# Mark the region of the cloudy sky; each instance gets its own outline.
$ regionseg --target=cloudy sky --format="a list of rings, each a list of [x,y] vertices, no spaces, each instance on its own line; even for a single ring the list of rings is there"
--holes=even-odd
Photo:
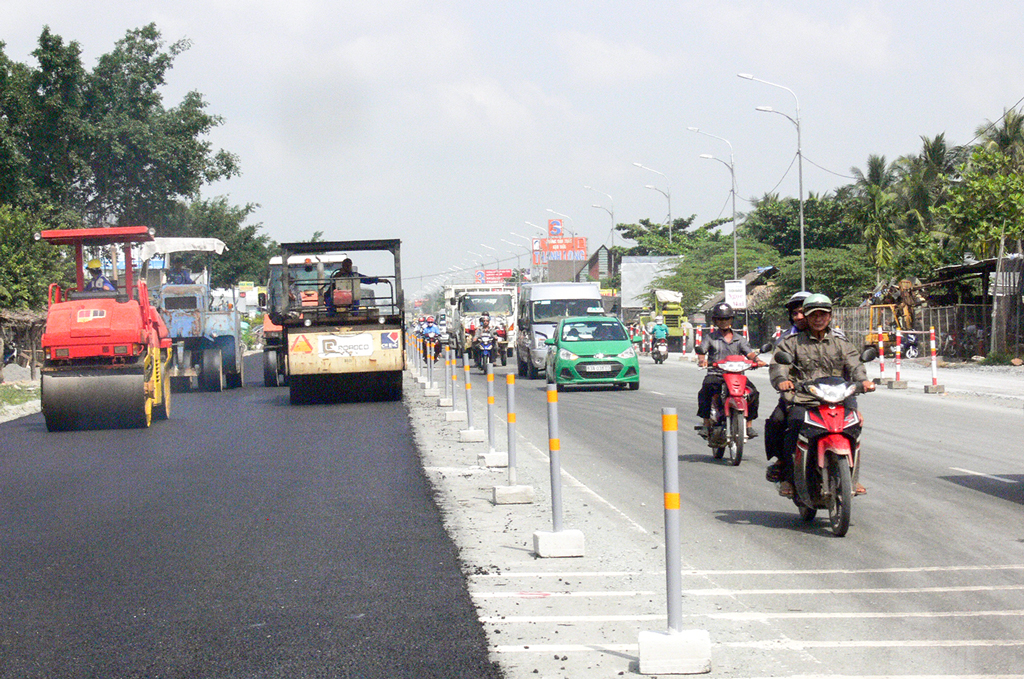
[[[995,120],[1024,97],[1024,12],[1009,0],[864,2],[806,0],[517,2],[428,0],[89,0],[0,0],[0,38],[12,59],[28,62],[43,25],[81,45],[88,69],[129,29],[155,22],[169,43],[186,37],[193,44],[170,72],[165,105],[175,105],[186,90],[199,90],[224,121],[211,142],[240,156],[243,176],[207,188],[206,196],[228,195],[233,203],[260,203],[255,219],[278,241],[303,240],[319,229],[330,239],[397,237],[403,239],[403,267],[410,293],[434,274],[479,261],[469,250],[515,265],[516,237],[542,235],[525,222],[544,226],[554,211],[571,217],[565,224],[595,245],[610,242],[612,208],[617,222],[665,221],[670,193],[673,217],[695,215],[698,225],[729,213],[729,169],[699,154],[730,160],[726,143],[688,130],[692,126],[732,142],[740,210],[768,191],[797,196],[796,127],[782,116],[754,110],[766,105],[795,118],[797,101],[784,89],[736,77],[741,72],[790,88],[799,97],[806,191],[822,193],[849,182],[850,167],[863,167],[872,152],[890,159],[920,150],[920,136],[944,132],[951,143],[967,143],[985,120]]]

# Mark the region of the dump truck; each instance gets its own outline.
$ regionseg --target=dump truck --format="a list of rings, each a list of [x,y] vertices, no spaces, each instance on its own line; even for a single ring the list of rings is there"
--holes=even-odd
[[[402,395],[402,372],[405,366],[405,337],[404,302],[401,284],[400,239],[298,242],[281,244],[281,262],[289,262],[280,269],[280,286],[274,291],[268,290],[267,302],[270,321],[282,328],[281,345],[285,360],[289,399],[292,404],[342,400],[399,400]],[[358,269],[350,261],[353,256],[360,260]],[[338,255],[343,255],[341,263],[335,264]]]
[[[166,419],[170,416],[171,390],[166,375],[171,343],[166,327],[156,308],[151,304],[145,280],[133,281],[132,244],[153,241],[153,232],[144,226],[44,230],[35,237],[52,244],[72,247],[75,253],[76,281],[74,289],[62,289],[58,282],[49,285],[47,321],[41,344],[45,359],[41,371],[41,407],[48,431],[114,428],[149,427],[153,419]],[[116,253],[116,245],[123,245],[125,285],[114,290],[87,290],[83,272],[85,247]]]
[[[242,386],[244,379],[243,359],[244,355],[244,343],[241,336],[241,317],[234,299],[215,298],[209,282],[208,265],[194,283],[169,282],[160,286],[157,298],[160,312],[172,341],[171,361],[167,372],[174,391],[186,391],[196,387],[208,391],[221,391],[226,387],[237,388]],[[179,253],[194,253],[222,254],[227,247],[221,240],[214,238],[156,238],[140,247],[140,257],[146,261],[159,254],[166,256]]]

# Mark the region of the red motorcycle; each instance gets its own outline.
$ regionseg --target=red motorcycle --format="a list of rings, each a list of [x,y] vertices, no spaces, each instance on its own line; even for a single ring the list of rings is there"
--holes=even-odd
[[[721,459],[728,449],[730,461],[733,466],[738,466],[742,460],[748,414],[750,391],[745,371],[764,365],[758,361],[752,361],[741,355],[729,355],[712,365],[722,370],[723,383],[722,388],[712,396],[710,416],[712,423],[710,433],[701,424],[697,428],[706,439],[715,459]]]
[[[651,356],[655,363],[658,364],[664,363],[667,359],[668,353],[668,342],[666,338],[653,339],[653,344],[651,350]]]
[[[793,499],[804,521],[809,522],[815,518],[818,509],[826,509],[829,513],[831,530],[838,537],[843,537],[848,531],[852,514],[853,489],[859,464],[860,440],[862,422],[859,412],[845,407],[844,402],[854,394],[862,392],[862,385],[837,377],[823,377],[796,385],[797,389],[814,397],[818,404],[808,406],[793,456],[793,483],[796,491]],[[774,355],[777,363],[790,364],[793,358],[784,351]],[[860,356],[863,363],[874,359],[878,350],[868,349]]]

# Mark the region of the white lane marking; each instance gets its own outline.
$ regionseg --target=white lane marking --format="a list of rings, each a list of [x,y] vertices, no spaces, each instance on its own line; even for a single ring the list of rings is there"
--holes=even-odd
[[[825,575],[836,574],[843,575],[944,572],[1020,570],[1024,570],[1024,564],[1007,564],[1001,565],[935,566],[859,569],[770,570],[682,570],[683,576],[732,575]],[[664,571],[658,570],[649,571],[614,571],[602,572],[596,571],[574,572],[569,571],[547,572],[500,572],[470,575],[470,579],[479,578],[497,578],[584,577],[619,577],[664,576]]]
[[[647,530],[607,500],[584,484],[562,468],[561,473],[571,484],[585,492],[609,508],[625,520],[637,531],[644,534],[648,534]],[[528,446],[543,459],[549,462],[549,456],[530,441],[526,439],[524,435],[517,432],[517,436]]]
[[[807,619],[887,619],[910,618],[963,618],[986,617],[1024,617],[1024,610],[988,610],[990,611],[908,612],[834,612],[830,613],[796,612],[765,613],[751,612],[699,614],[689,614],[682,617],[691,619],[702,618],[736,621],[755,621]],[[483,622],[493,624],[523,624],[594,623],[662,620],[666,619],[666,614],[638,614],[632,615],[555,616],[488,616],[479,618]]]
[[[996,586],[960,586],[938,587],[902,588],[860,588],[838,589],[777,589],[743,590],[727,589],[683,590],[683,595],[698,596],[724,596],[739,597],[745,595],[814,595],[827,594],[831,595],[848,594],[906,594],[956,592],[1007,591],[1024,590],[1024,585],[1000,585]]]
[[[650,390],[648,393],[660,396],[666,396],[668,395],[661,392]]]
[[[949,469],[970,475],[977,476],[996,481],[1009,484],[1015,484],[1019,481],[1006,479],[996,476],[980,472],[978,472],[961,468],[952,467]]]
[[[1024,646],[1024,640],[902,640],[838,641],[798,641],[781,639],[747,642],[713,642],[712,646],[734,648],[750,648],[770,650],[801,650],[823,648],[907,648],[1010,647]],[[490,649],[496,653],[561,653],[594,651],[599,652],[638,652],[638,644],[531,644],[494,646]],[[941,675],[799,675],[799,679],[809,679],[813,677],[826,677],[830,679],[889,679],[912,679],[916,676],[922,679],[1019,679],[1021,675]]]
[[[540,591],[498,592],[481,592],[471,593],[472,598],[477,599],[516,598],[533,599],[579,597],[617,597],[650,596],[655,595],[656,591],[622,590],[618,591],[546,592]]]

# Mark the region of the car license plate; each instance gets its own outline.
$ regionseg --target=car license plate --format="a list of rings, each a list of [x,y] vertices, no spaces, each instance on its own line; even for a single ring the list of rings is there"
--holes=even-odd
[[[590,372],[608,372],[612,370],[612,366],[608,365],[584,365],[583,367],[585,371]]]

